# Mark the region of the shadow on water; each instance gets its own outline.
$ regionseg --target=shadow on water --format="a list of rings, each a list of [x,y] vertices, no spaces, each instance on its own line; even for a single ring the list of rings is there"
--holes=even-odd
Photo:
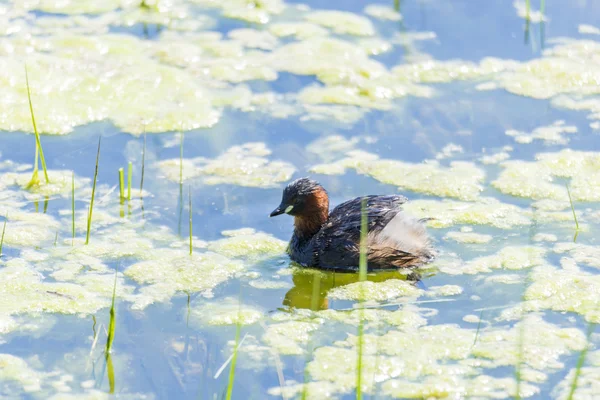
[[[337,287],[345,286],[359,281],[359,276],[358,272],[354,273],[348,272],[330,271],[302,268],[295,268],[292,279],[294,285],[285,295],[283,302],[283,306],[304,309],[308,309],[316,311],[330,308],[327,296],[329,291]],[[382,282],[391,279],[397,279],[416,283],[420,281],[421,277],[420,273],[416,270],[410,271],[407,275],[406,271],[390,270],[367,274],[367,280],[373,282]]]

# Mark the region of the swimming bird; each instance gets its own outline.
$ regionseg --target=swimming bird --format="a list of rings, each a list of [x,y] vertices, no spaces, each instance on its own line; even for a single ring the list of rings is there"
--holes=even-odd
[[[354,271],[358,269],[360,252],[361,202],[366,199],[366,209],[368,224],[368,232],[366,236],[368,271],[377,270],[403,268],[417,266],[433,260],[435,254],[423,222],[402,212],[401,205],[408,201],[402,195],[370,195],[349,200],[339,205],[329,212],[329,198],[325,189],[317,182],[308,178],[301,178],[292,182],[284,189],[281,203],[269,216],[273,217],[284,213],[294,217],[294,230],[287,251],[292,260],[304,266],[331,270]]]

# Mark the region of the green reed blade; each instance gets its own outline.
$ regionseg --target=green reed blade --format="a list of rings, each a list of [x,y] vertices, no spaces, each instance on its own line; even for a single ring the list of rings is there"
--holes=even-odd
[[[114,340],[116,324],[115,301],[116,295],[117,275],[117,271],[115,271],[115,275],[113,288],[112,299],[111,307],[109,313],[109,320],[108,333],[106,345],[105,353],[107,357],[111,350]]]
[[[85,245],[89,244],[91,226],[93,209],[97,179],[99,163],[99,159],[101,144],[101,137],[100,135],[98,143],[97,153],[93,183],[91,199],[88,216],[87,223],[87,228]]]
[[[361,307],[361,317],[359,318],[358,335],[357,352],[358,352],[357,356],[356,379],[356,400],[362,400],[362,384],[363,366],[362,362],[363,356],[364,328],[364,319],[363,321],[364,308]]]
[[[474,341],[472,345],[472,349],[475,346],[479,335],[482,321],[483,311],[483,309],[480,313],[479,319],[477,327],[475,336]]]
[[[589,323],[588,328],[586,335],[586,341],[585,346],[580,352],[576,366],[575,373],[570,388],[567,400],[572,400],[578,385],[579,378],[581,374],[581,370],[585,361],[587,354],[591,344],[590,341],[591,336],[595,328],[596,324],[592,323]]]
[[[72,197],[71,199],[72,217],[72,247],[74,243],[75,233],[75,191],[74,174],[74,170],[72,173],[72,189],[71,193]]]
[[[361,219],[360,242],[359,269],[359,281],[365,281],[367,278],[367,254],[368,250],[367,245],[368,222],[367,199],[366,197],[361,200]]]
[[[36,146],[39,150],[41,162],[44,173],[45,179],[47,184],[50,182],[47,171],[45,159],[41,143],[40,136],[37,129],[31,97],[27,66],[25,65],[26,82],[27,88],[29,106],[33,125],[36,142]]]
[[[118,172],[119,178],[120,199],[120,203],[123,204],[124,200],[124,172],[123,168],[119,168]]]
[[[192,206],[192,202],[191,187],[190,185],[189,192],[189,254],[191,257],[193,250],[193,241],[192,237],[193,231],[193,227]]]
[[[56,247],[58,238],[58,235],[59,233],[57,229],[55,236],[55,238],[53,246]]]
[[[237,360],[238,352],[238,348],[240,340],[241,328],[241,323],[239,314],[238,312],[238,317],[236,325],[235,344],[234,343],[233,357],[231,363],[230,369],[227,389],[226,396],[226,400],[231,400],[234,382],[235,380],[235,372]]]
[[[576,230],[579,230],[579,226],[578,221],[575,210],[571,195],[570,190],[568,184],[566,184],[566,187],[568,195],[571,208],[576,227]]]
[[[128,162],[128,176],[127,195],[127,200],[130,201],[131,199],[131,191],[132,173],[132,162]]]
[[[114,394],[115,392],[115,376],[113,364],[111,355],[107,354],[105,358],[106,362],[107,370],[107,375],[109,383],[109,394]]]
[[[31,187],[39,185],[40,181],[39,180],[38,171],[38,167],[39,151],[36,143],[35,150],[34,164],[33,169],[32,176],[25,188],[30,189]],[[37,208],[36,211],[37,213]]]
[[[144,140],[142,156],[141,176],[140,187],[140,197],[142,196],[143,190],[144,178],[145,168],[145,164],[146,144],[146,133],[144,133]]]
[[[530,18],[530,0],[525,0],[526,6],[526,19],[529,20]]]
[[[0,256],[2,256],[2,251],[5,234],[7,221],[8,219],[8,212],[5,217],[5,220],[3,226],[2,234],[0,238]]]

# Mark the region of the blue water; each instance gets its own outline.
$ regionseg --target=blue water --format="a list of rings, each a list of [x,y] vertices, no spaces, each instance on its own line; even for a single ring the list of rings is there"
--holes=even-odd
[[[503,132],[510,128],[526,131],[563,119],[580,130],[570,137],[569,149],[600,151],[598,135],[590,129],[585,113],[552,108],[547,100],[535,100],[499,91],[479,92],[472,81],[434,85],[439,95],[430,99],[409,97],[397,100],[393,111],[372,111],[352,127],[339,123],[304,122],[295,117],[283,120],[226,109],[222,121],[213,128],[192,131],[185,134],[184,157],[214,157],[232,146],[255,141],[266,142],[273,151],[273,158],[289,161],[298,169],[294,177],[307,176],[309,167],[320,161],[304,150],[307,144],[324,135],[335,133],[348,137],[366,134],[377,138],[377,142],[361,147],[382,157],[412,162],[430,159],[449,142],[462,146],[466,152],[457,158],[470,161],[508,145],[515,147],[510,159],[531,160],[541,151],[558,151],[565,146],[518,145]],[[152,394],[157,399],[221,399],[226,391],[229,368],[217,380],[212,377],[230,354],[227,342],[235,337],[236,326],[195,328],[187,326],[186,315],[187,296],[181,293],[169,304],[154,304],[142,312],[132,311],[126,302],[117,303],[117,333],[113,348],[117,392]],[[462,59],[476,62],[488,56],[524,61],[541,56],[542,44],[560,36],[579,38],[577,24],[600,25],[600,1],[547,2],[547,24],[531,24],[527,44],[524,31],[525,21],[517,17],[511,1],[456,0],[451,2],[401,0],[402,22],[382,22],[376,26],[384,38],[399,32],[434,31],[438,38],[418,43],[418,48],[439,60]],[[280,202],[281,188],[262,189],[227,185],[210,186],[193,183],[194,234],[204,240],[219,239],[223,230],[250,227],[288,240],[293,226],[289,218],[268,219],[269,212]],[[98,183],[116,184],[116,169],[139,155],[143,139],[120,132],[108,121],[75,128],[75,133],[65,136],[43,136],[43,144],[50,169],[74,169],[77,175],[92,178],[98,135],[103,137]],[[26,358],[37,356],[46,368],[57,367],[69,371],[74,349],[81,349],[80,356],[86,357],[95,328],[108,323],[108,310],[102,310],[93,318],[56,315],[57,323],[39,338],[17,333],[3,336],[0,352]],[[451,276],[430,272],[417,284],[422,288],[447,284],[461,285],[465,291],[455,302],[426,305],[439,311],[427,324],[455,323],[463,325],[462,317],[485,305],[504,305],[518,302],[523,289],[522,285],[489,285],[471,275]],[[258,306],[270,312],[310,307],[312,280],[291,274],[283,279],[296,285],[291,289],[262,290],[251,287],[246,279],[232,279],[214,289],[215,300],[242,293],[244,303]],[[157,196],[144,199],[149,221],[165,225],[185,238],[189,235],[185,209],[180,216],[179,184],[157,179],[157,169],[149,168],[144,187]],[[399,189],[351,171],[341,176],[310,175],[328,189],[333,205],[360,194],[395,193]],[[233,399],[267,399],[266,390],[279,385],[275,367],[258,370],[237,366]],[[506,244],[526,244],[529,227],[522,229],[521,235],[479,247],[442,241],[446,229],[431,230],[442,253],[456,252],[463,260],[494,253]],[[3,158],[22,163],[32,163],[33,136],[17,132],[1,132],[0,148]],[[316,78],[282,73],[275,82],[250,82],[253,91],[296,92]],[[147,155],[152,161],[179,157],[179,147],[163,148],[163,140],[175,137],[173,132],[147,136]],[[560,358],[566,369],[550,374],[548,382],[538,385],[542,392],[533,398],[546,399],[555,385],[577,361],[577,353]],[[284,379],[303,382],[305,356],[282,356]],[[367,1],[333,0],[328,2],[308,1],[310,7],[362,12]],[[93,379],[99,391],[109,391],[102,357],[98,358],[88,377],[82,378],[79,371],[72,371],[77,380]],[[315,339],[314,348],[346,338],[347,326],[332,324]],[[48,393],[26,394],[0,376],[0,395],[7,398],[42,398]],[[160,33],[156,26],[145,27],[138,25],[130,28],[116,28],[112,31],[155,39]],[[564,314],[546,312],[546,320],[564,326],[586,327],[579,315],[569,321]],[[391,52],[374,58],[390,67],[405,61],[404,49],[399,45]],[[257,266],[264,278],[288,264],[284,255]],[[502,195],[488,186],[483,194],[494,196],[509,204],[526,205],[529,201]],[[248,24],[219,17],[217,29],[224,33]],[[47,212],[53,215],[69,207],[68,201],[50,199]],[[349,301],[329,300],[327,307],[340,310],[353,306]],[[263,329],[257,324],[242,329],[260,338]],[[4,250],[5,257],[18,257],[19,251],[8,246]],[[173,342],[184,343],[187,354],[173,351]],[[430,197],[417,193],[402,191],[411,200]],[[113,265],[122,271],[132,260],[121,260]],[[486,319],[493,319],[501,310],[486,311]],[[192,305],[204,299],[196,293],[191,293]],[[480,295],[485,301],[476,303],[469,300],[471,295]],[[497,230],[483,227],[477,232],[497,234]],[[596,238],[582,235],[584,243],[596,243]],[[506,376],[507,368],[499,368],[496,376]],[[494,165],[488,169],[488,176],[501,169]],[[229,212],[224,214],[226,196]],[[339,397],[354,398],[354,393]],[[468,135],[456,134],[468,130]],[[187,183],[182,194],[187,195]]]

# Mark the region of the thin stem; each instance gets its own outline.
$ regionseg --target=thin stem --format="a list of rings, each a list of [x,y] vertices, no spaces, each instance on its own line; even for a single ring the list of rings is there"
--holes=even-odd
[[[42,167],[44,172],[45,178],[47,184],[50,182],[47,171],[45,159],[41,143],[40,136],[38,132],[35,120],[34,114],[31,97],[27,66],[25,64],[25,69],[27,89],[29,105],[36,142],[36,146],[39,150]]]
[[[119,168],[118,172],[119,178],[120,199],[120,203],[123,204],[124,200],[124,172],[123,168]]]
[[[146,135],[144,132],[144,141],[142,157],[141,175],[140,188],[140,197],[142,196],[143,190],[144,179],[145,165],[146,144]]]
[[[8,212],[5,217],[5,220],[3,226],[2,234],[0,238],[0,256],[2,256],[2,251],[5,234],[7,221],[8,219]]]
[[[367,245],[368,223],[367,199],[366,197],[361,200],[361,219],[360,242],[359,267],[359,281],[365,281],[367,278]]]
[[[94,176],[93,183],[91,199],[88,216],[86,238],[85,245],[89,244],[91,226],[93,209],[95,193],[97,178],[98,173],[99,159],[101,144],[101,135],[99,138],[98,145]]]

